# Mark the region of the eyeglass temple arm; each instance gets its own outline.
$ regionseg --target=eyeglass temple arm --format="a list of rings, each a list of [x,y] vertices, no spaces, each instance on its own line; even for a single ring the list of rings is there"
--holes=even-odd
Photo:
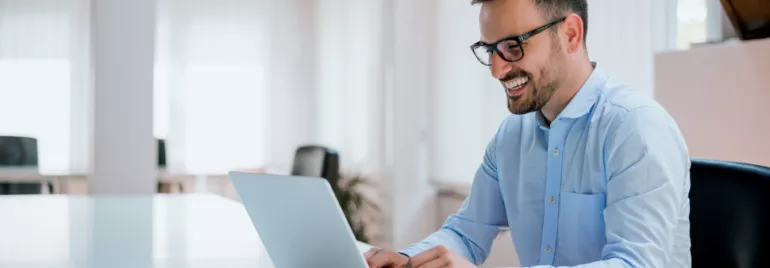
[[[523,41],[528,39],[533,36],[538,34],[553,26],[566,20],[566,18],[562,18],[562,19],[557,20],[542,26],[529,32],[524,34],[519,37],[519,42],[523,42]]]

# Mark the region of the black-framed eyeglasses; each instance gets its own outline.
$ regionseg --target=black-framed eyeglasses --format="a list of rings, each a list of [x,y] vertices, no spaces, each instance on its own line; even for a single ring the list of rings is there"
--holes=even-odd
[[[485,66],[490,66],[492,57],[494,54],[498,54],[503,60],[510,62],[515,62],[521,60],[524,56],[524,51],[522,45],[524,41],[546,30],[547,29],[564,21],[567,18],[565,17],[544,25],[524,34],[519,36],[509,37],[498,41],[492,44],[486,44],[480,41],[471,45],[471,49],[478,60]]]

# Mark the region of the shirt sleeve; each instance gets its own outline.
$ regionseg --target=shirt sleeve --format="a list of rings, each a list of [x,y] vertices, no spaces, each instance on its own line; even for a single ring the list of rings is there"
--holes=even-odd
[[[677,227],[680,216],[682,209],[689,208],[688,193],[690,162],[684,140],[674,122],[661,107],[642,107],[631,111],[623,118],[609,138],[605,150],[606,172],[608,181],[607,188],[607,205],[604,212],[606,233],[606,243],[603,249],[601,261],[575,266],[586,268],[615,267],[690,267],[689,258],[685,258],[687,263],[675,263],[673,256],[676,252],[675,248],[685,247],[689,253],[689,238],[686,245],[676,245]],[[683,258],[676,258],[677,262]]]
[[[483,162],[476,172],[470,193],[457,213],[449,216],[439,230],[420,242],[400,251],[409,256],[413,256],[438,245],[443,245],[456,252],[478,266],[485,261],[490,251],[493,241],[502,230],[508,227],[508,224],[498,182],[495,150],[497,138],[493,138],[487,146]]]

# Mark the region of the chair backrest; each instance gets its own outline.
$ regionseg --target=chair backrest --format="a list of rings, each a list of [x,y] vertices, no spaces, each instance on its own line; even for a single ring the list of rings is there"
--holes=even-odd
[[[166,168],[167,166],[166,145],[165,140],[161,139],[157,139],[157,167],[160,168]]]
[[[0,136],[0,166],[13,167],[38,167],[38,155],[37,142],[35,138],[25,137],[4,136]]]
[[[306,146],[301,146],[296,150],[291,172],[291,175],[302,176],[319,177],[327,179],[334,186],[339,174],[339,158],[338,153],[334,150],[326,147],[313,145],[308,145]]]
[[[750,164],[713,160],[693,159],[691,169],[690,213],[693,267],[770,267],[770,255],[766,255],[770,249],[770,168]]]
[[[37,142],[35,138],[26,137],[4,136],[0,136],[0,167],[30,167],[34,168],[38,167],[38,155]],[[0,195],[17,194],[38,194],[42,193],[42,187],[41,183],[33,182],[0,182]],[[52,191],[51,187],[48,191]]]

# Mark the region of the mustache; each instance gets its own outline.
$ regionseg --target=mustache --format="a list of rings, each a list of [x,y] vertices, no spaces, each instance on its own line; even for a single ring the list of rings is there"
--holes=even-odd
[[[512,71],[508,73],[501,79],[500,80],[501,82],[505,82],[518,77],[531,77],[528,72],[522,71]]]

